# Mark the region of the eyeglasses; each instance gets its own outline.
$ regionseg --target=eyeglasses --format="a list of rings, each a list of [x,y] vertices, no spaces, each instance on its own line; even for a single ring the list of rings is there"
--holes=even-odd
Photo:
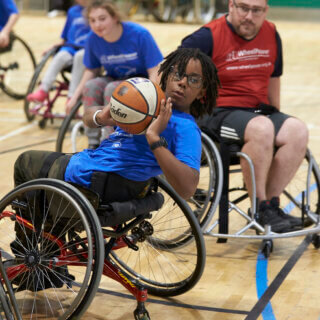
[[[192,74],[189,75],[185,73],[181,75],[179,73],[174,67],[173,65],[170,69],[170,73],[174,81],[180,81],[185,77],[187,78],[187,82],[190,87],[199,89],[200,88],[201,88],[203,81],[201,76],[200,75]]]
[[[251,11],[253,16],[256,17],[260,17],[265,12],[266,8],[267,7],[259,7],[251,8],[247,6],[242,4],[238,5],[235,1],[236,0],[233,0],[233,3],[236,8],[239,15],[243,17],[247,15]]]

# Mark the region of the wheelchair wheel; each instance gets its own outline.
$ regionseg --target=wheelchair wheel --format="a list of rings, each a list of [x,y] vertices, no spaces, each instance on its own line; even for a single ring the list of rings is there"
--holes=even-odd
[[[162,1],[157,0],[153,1],[147,1],[148,9],[148,10],[158,22],[172,22],[175,16],[174,13],[176,9],[177,4],[178,5],[177,0],[166,0]]]
[[[23,318],[68,319],[79,319],[91,302],[97,290],[101,278],[104,255],[104,247],[101,227],[94,210],[86,198],[74,187],[64,182],[52,179],[37,179],[21,185],[16,188],[8,194],[0,201],[1,218],[0,229],[0,238],[1,258],[14,291],[19,310]]]
[[[52,111],[53,103],[55,106],[55,110],[60,113],[59,117],[64,118],[65,101],[67,95],[68,85],[68,80],[65,76],[65,72],[61,72],[54,83],[52,87],[49,91],[49,96],[50,98],[41,103],[30,102],[25,98],[24,105],[24,110],[27,120],[30,121],[34,120],[35,115],[39,115],[43,116],[47,119]],[[39,86],[46,70],[50,64],[54,56],[58,51],[60,47],[54,47],[44,55],[42,59],[38,65],[37,65],[29,84],[27,91],[27,95],[38,89],[38,85]],[[44,111],[40,110],[42,108],[48,109]],[[59,99],[60,97],[64,97],[64,99]]]
[[[219,203],[222,189],[223,179],[221,158],[220,157],[219,152],[212,140],[204,133],[202,133],[202,153],[199,184],[194,196],[189,199],[188,202],[196,216],[202,229],[205,229],[214,214]]]
[[[280,203],[281,207],[285,212],[295,216],[300,217],[302,212],[303,204],[307,206],[309,211],[312,214],[320,215],[320,175],[319,168],[312,155],[310,151],[308,150],[306,155],[295,176],[294,177],[285,189],[280,198]]]
[[[194,215],[185,201],[181,199],[167,182],[159,178],[159,191],[162,192],[165,198],[165,202],[161,209],[152,213],[152,218],[142,222],[138,228],[146,229],[147,228],[150,232],[143,241],[137,243],[138,250],[134,251],[128,247],[113,251],[111,251],[110,257],[111,261],[118,265],[122,272],[137,280],[149,293],[160,296],[172,296],[184,293],[189,290],[197,283],[201,276],[205,265],[205,246],[203,237],[198,223]]]
[[[206,23],[210,22],[213,18],[215,14],[215,0],[201,0],[200,3],[200,7],[201,13],[200,11],[201,18],[201,22],[205,24]]]
[[[3,50],[0,54],[0,69],[1,73],[0,78],[0,86],[3,91],[7,94],[13,98],[18,99],[22,99],[26,96],[28,85],[33,74],[36,64],[36,62],[32,51],[28,44],[18,36],[12,33],[10,36],[10,42],[8,50]]]
[[[85,135],[83,123],[78,119],[81,117],[80,112],[80,108],[82,104],[80,100],[73,108],[70,113],[70,114],[66,116],[61,125],[59,129],[58,135],[56,143],[56,151],[58,152],[73,153],[78,152],[88,147],[88,139],[86,135]]]
[[[14,318],[13,312],[10,305],[8,297],[4,289],[2,282],[0,282],[0,319],[8,319],[13,320]]]

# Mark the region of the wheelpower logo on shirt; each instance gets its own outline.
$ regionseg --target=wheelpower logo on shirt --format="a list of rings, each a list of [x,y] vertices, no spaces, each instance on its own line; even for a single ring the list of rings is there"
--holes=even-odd
[[[133,52],[133,53],[124,54],[114,55],[102,55],[100,58],[100,62],[102,65],[105,64],[119,64],[138,59],[138,54],[137,52]]]
[[[267,68],[271,66],[273,64],[269,61],[263,62],[264,61],[260,59],[265,59],[268,60],[270,57],[270,50],[268,49],[264,50],[256,48],[255,48],[251,50],[245,50],[233,51],[228,54],[226,60],[226,62],[233,62],[231,63],[243,62],[243,64],[241,65],[230,65],[226,67],[226,70],[230,71],[237,70],[243,70],[261,68]],[[257,64],[250,63],[251,61],[260,60],[259,63],[255,63]]]
[[[255,48],[251,50],[245,50],[233,51],[228,54],[227,57],[226,61],[228,62],[246,60],[255,60],[259,58],[269,58],[270,56],[270,51],[269,49],[265,50],[257,49],[259,48]]]

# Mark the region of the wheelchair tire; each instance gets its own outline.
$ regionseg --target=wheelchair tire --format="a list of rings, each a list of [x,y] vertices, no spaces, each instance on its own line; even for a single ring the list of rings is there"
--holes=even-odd
[[[58,47],[54,47],[45,54],[38,65],[37,65],[28,87],[26,96],[34,91],[39,84],[41,79],[40,78],[41,73],[49,60],[51,58],[57,53],[58,49]],[[30,112],[31,106],[34,103],[27,101],[29,100],[25,99],[24,104],[24,110],[26,117],[29,122],[33,120],[34,120],[35,116],[36,115]]]
[[[9,67],[9,69],[4,72],[3,78],[0,82],[0,87],[6,94],[15,99],[24,99],[27,93],[28,85],[36,66],[36,61],[33,53],[31,49],[27,43],[13,32],[10,36],[11,45],[11,49],[4,52],[0,54],[0,71],[2,67]]]
[[[6,195],[0,202],[1,222],[0,227],[0,243],[2,254],[1,258],[6,268],[9,279],[14,289],[16,301],[22,315],[27,315],[31,319],[40,317],[50,319],[56,318],[63,319],[80,319],[82,315],[90,304],[98,288],[102,272],[104,257],[104,245],[101,227],[94,210],[86,198],[74,187],[62,181],[51,179],[38,179],[20,185]],[[35,230],[31,231],[18,218],[23,217],[32,224]],[[17,240],[15,234],[15,229],[19,235]],[[56,238],[52,237],[56,233]],[[21,272],[17,272],[18,267]]]
[[[210,138],[204,133],[202,133],[202,155],[199,182],[195,195],[189,199],[188,202],[197,218],[202,230],[204,230],[211,220],[216,210],[220,200],[222,190],[223,178],[222,164],[219,152],[217,148]]]
[[[82,106],[82,102],[78,101],[76,105],[72,108],[71,112],[65,117],[59,129],[58,136],[56,142],[56,151],[59,152],[66,152],[70,153],[73,152],[72,149],[71,144],[71,140],[69,135],[71,131],[73,126],[72,123],[76,118],[76,116],[79,112],[80,107]],[[87,143],[85,147],[88,147],[88,143]],[[84,136],[84,134],[81,135]],[[86,137],[83,138],[86,139]]]
[[[200,227],[193,213],[190,208],[184,200],[180,198],[174,190],[165,180],[159,178],[159,187],[158,192],[164,193],[165,201],[161,209],[152,213],[152,218],[144,220],[143,224],[148,224],[152,234],[148,235],[145,240],[137,243],[139,249],[135,251],[127,247],[110,252],[110,260],[117,265],[125,275],[137,280],[149,293],[159,296],[173,296],[181,294],[189,290],[199,281],[204,269],[206,252],[205,251],[205,244]]]
[[[280,204],[284,211],[288,213],[297,217],[301,217],[301,211],[303,207],[303,201],[305,201],[305,205],[308,206],[311,213],[316,215],[320,215],[320,173],[319,168],[317,164],[310,151],[308,149],[306,155],[302,163],[296,173],[294,177],[287,186],[283,192],[280,197]],[[303,191],[305,193],[305,197],[303,200]],[[308,176],[309,172],[310,174],[309,179]]]
[[[0,283],[0,319],[3,319],[14,320],[14,315],[11,307],[10,304],[8,296],[7,296],[3,285],[1,280]],[[3,316],[4,314],[5,318]]]

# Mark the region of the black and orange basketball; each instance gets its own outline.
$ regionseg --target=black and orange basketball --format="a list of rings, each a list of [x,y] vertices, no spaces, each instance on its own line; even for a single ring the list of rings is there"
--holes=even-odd
[[[110,101],[111,107],[111,115],[117,125],[125,131],[132,134],[143,134],[152,121],[154,119],[158,116],[160,109],[160,104],[162,99],[165,99],[165,95],[159,85],[146,78],[137,77],[126,80],[119,84],[113,93]]]

